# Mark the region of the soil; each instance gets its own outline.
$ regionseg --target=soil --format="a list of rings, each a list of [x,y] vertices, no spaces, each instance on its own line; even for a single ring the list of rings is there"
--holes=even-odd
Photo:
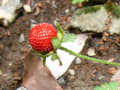
[[[19,15],[14,22],[7,27],[0,26],[0,90],[14,90],[18,87],[20,86],[24,67],[23,68],[23,63],[22,59],[23,59],[25,53],[31,48],[28,42],[29,31],[30,31],[32,24],[33,26],[33,21],[37,21],[35,23],[47,22],[53,24],[56,20],[59,21],[65,31],[69,30],[77,34],[81,33],[80,31],[69,27],[69,22],[71,17],[74,10],[75,9],[79,7],[79,5],[73,5],[71,4],[71,0],[31,0],[33,11],[32,13],[26,13],[22,8]],[[72,64],[71,68],[75,70],[75,76],[70,76],[67,72],[64,76],[66,83],[61,85],[62,86],[64,90],[92,90],[95,86],[105,82],[109,82],[113,74],[114,74],[117,69],[117,67],[106,65],[96,63],[88,61],[82,60],[82,63],[79,65]],[[120,36],[117,35],[109,36],[108,35],[108,39],[104,42],[101,41],[102,37],[102,33],[98,34],[90,32],[91,33],[86,33],[89,35],[89,39],[87,40],[86,45],[82,53],[86,55],[88,48],[93,47],[96,51],[96,58],[99,58],[107,60],[112,59],[116,62],[120,62],[120,54],[119,56],[120,50]],[[23,34],[25,39],[26,40],[21,41],[20,38],[21,34]],[[40,7],[36,9],[35,6],[36,3],[39,3]],[[23,3],[28,3],[24,1]],[[100,76],[101,77],[103,78],[101,80]]]

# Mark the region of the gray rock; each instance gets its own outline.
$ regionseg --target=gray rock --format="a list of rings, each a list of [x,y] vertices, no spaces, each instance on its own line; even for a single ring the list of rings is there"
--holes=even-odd
[[[120,18],[113,17],[112,21],[109,32],[111,33],[109,34],[115,34],[113,33],[120,34]]]
[[[58,83],[63,85],[64,84],[66,83],[63,76],[58,79]]]
[[[9,23],[13,22],[13,21],[17,15],[16,10],[20,9],[22,6],[22,4],[20,0],[3,0],[1,1],[0,10],[0,21],[1,19],[4,26],[8,26]]]
[[[72,27],[78,28],[82,31],[84,32],[87,31],[102,32],[103,32],[105,25],[107,18],[108,20],[108,15],[105,9],[104,10],[104,6],[100,5],[96,5],[98,6],[88,7],[87,7],[80,9],[79,9],[76,11],[75,12],[73,15],[70,23]]]
[[[106,6],[104,5],[95,5],[97,6],[86,7],[81,9],[81,8],[75,11],[73,15],[70,23],[71,25],[71,27],[79,28],[82,32],[90,31],[97,32],[103,32],[106,26],[105,24],[108,19],[108,15],[104,7]],[[109,31],[111,35],[115,33],[116,34],[120,34],[120,6],[116,6],[118,5],[114,6],[112,12],[111,10],[112,14],[112,17],[110,25],[110,27]]]

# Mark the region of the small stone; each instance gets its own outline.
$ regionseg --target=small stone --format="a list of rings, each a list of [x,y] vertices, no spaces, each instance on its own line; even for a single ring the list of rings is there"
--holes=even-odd
[[[32,12],[32,10],[30,6],[31,5],[25,5],[23,6],[25,11],[28,13]]]
[[[11,63],[9,63],[10,68],[13,64]]]
[[[19,38],[19,42],[24,42],[25,40],[24,34],[22,33]]]
[[[66,8],[65,13],[69,13],[69,9],[67,9]]]
[[[65,85],[65,81],[63,75],[62,77],[58,79],[58,83],[63,85],[64,83]]]
[[[71,11],[75,11],[75,7],[73,5],[71,8]]]
[[[70,68],[68,72],[69,74],[74,76],[75,74],[75,70],[71,69]]]
[[[89,56],[95,56],[96,55],[95,50],[94,48],[89,48],[87,54]]]
[[[30,26],[31,30],[35,25],[36,27],[37,21],[36,20],[31,19],[30,22],[31,23]]]
[[[28,89],[22,86],[16,89],[17,90],[26,90]]]
[[[75,76],[70,76],[69,74],[68,79],[70,81],[71,81],[75,80]]]
[[[106,76],[102,76],[98,77],[99,80],[103,80],[105,77]]]
[[[81,59],[80,58],[76,58],[75,61],[76,66],[77,65],[81,64]]]
[[[32,28],[36,26],[36,24],[31,24],[30,28],[32,29]]]

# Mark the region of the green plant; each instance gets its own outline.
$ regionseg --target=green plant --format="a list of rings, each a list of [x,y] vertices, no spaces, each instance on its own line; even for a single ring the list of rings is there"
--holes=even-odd
[[[109,83],[105,83],[100,86],[95,87],[94,90],[119,90],[118,87],[120,84],[119,82],[111,82]]]
[[[81,3],[89,0],[72,0],[72,4],[75,4],[81,2]]]
[[[47,51],[46,53],[42,52],[39,52],[41,51],[35,48],[35,51],[39,53],[39,54],[43,59],[43,63],[45,66],[46,58],[47,57],[51,55],[52,55],[52,60],[56,59],[60,60],[59,61],[61,65],[62,63],[60,59],[59,56],[58,56],[56,51],[58,50],[56,49],[60,49],[65,51],[73,55],[83,59],[86,60],[94,61],[97,62],[105,64],[113,65],[118,66],[120,66],[120,63],[108,62],[110,61],[98,59],[82,55],[75,52],[73,52],[73,51],[61,46],[62,42],[65,41],[72,41],[70,40],[74,41],[72,40],[76,38],[75,37],[72,33],[72,35],[66,35],[68,36],[64,35],[63,36],[63,31],[59,23],[56,23],[56,24],[58,28],[57,37],[52,37],[52,40],[49,40],[45,42],[51,41],[49,43],[53,43],[52,44],[52,46],[51,45],[51,44],[49,45],[52,47],[54,48],[49,50],[51,51],[47,50]],[[43,33],[39,33],[40,34],[38,35],[38,33],[35,32],[34,34],[33,32],[32,39],[33,41],[31,41],[33,45],[34,45],[38,47],[36,48],[45,48],[47,47],[45,46],[49,44],[46,44],[41,47],[41,46],[39,47],[39,43],[41,43],[41,40],[43,37],[45,37],[45,40],[47,40],[47,37],[46,36],[42,36],[41,38],[39,36],[44,35],[43,34]],[[48,33],[48,32],[47,30],[52,28],[50,27],[48,28],[47,29],[44,33],[45,33],[45,32]],[[42,27],[44,31],[44,29],[47,27]],[[34,28],[39,30],[41,28]],[[35,38],[35,42],[34,42],[33,38]],[[38,46],[36,45],[36,41],[38,44]],[[38,37],[37,36],[37,40],[36,39],[36,34]],[[29,40],[31,37],[30,35]],[[45,26],[44,24],[43,26]],[[70,37],[72,38],[69,38]],[[43,44],[43,41],[42,42]]]

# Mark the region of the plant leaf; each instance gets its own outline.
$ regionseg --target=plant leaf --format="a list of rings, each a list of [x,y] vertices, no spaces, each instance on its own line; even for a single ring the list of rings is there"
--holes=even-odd
[[[58,39],[62,41],[63,39],[63,30],[59,23],[57,22],[56,21],[56,25],[58,29],[57,35]]]
[[[118,87],[120,84],[119,82],[111,82],[109,83],[105,83],[100,86],[95,87],[94,90],[118,90]]]
[[[55,50],[59,48],[61,44],[61,41],[57,38],[52,38],[52,43],[53,47]]]
[[[72,41],[73,42],[76,38],[75,34],[71,34],[67,33],[68,34],[64,34],[63,41],[64,42]]]

